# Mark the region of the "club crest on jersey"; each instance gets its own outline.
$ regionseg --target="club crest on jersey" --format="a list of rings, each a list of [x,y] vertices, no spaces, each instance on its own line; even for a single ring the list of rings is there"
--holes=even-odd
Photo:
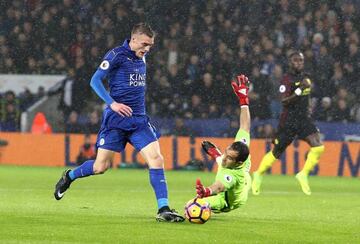
[[[131,75],[130,73],[129,80],[129,85],[132,86],[145,86],[146,82],[145,83],[146,79],[146,75],[145,73],[141,74],[137,73],[132,73]]]
[[[108,69],[110,65],[109,61],[105,60],[100,64],[100,68],[103,70],[107,70]]]

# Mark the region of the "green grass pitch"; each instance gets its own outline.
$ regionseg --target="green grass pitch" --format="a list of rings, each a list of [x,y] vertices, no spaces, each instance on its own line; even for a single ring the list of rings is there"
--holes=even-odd
[[[205,225],[197,225],[186,222],[182,223],[159,223],[155,221],[156,206],[154,194],[148,180],[148,172],[144,170],[110,170],[104,175],[80,179],[74,183],[61,201],[56,201],[53,197],[54,186],[63,170],[62,168],[28,167],[0,166],[0,243],[360,243],[360,179],[310,177],[313,193],[310,197],[303,194],[293,176],[268,176],[264,178],[263,193],[259,196],[250,195],[247,205],[230,213],[214,215]],[[210,184],[214,178],[214,173],[169,171],[167,177],[171,207],[183,212],[184,204],[194,196],[195,178],[200,177],[205,184]]]

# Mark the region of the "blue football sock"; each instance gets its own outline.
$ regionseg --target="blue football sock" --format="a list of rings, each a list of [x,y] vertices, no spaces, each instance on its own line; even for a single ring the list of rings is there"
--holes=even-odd
[[[150,181],[151,184],[154,190],[157,200],[158,207],[159,209],[163,207],[168,206],[168,198],[167,185],[164,173],[164,169],[149,169]]]
[[[74,169],[69,172],[69,176],[71,180],[75,180],[75,179],[89,176],[94,174],[93,167],[93,163],[94,165],[95,160],[89,160],[87,161],[86,161],[81,165]]]

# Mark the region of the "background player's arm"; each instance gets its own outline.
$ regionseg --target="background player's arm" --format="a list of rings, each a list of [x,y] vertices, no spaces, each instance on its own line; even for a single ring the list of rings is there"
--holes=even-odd
[[[291,84],[288,80],[288,77],[285,76],[281,81],[281,84],[279,88],[279,91],[281,95],[281,103],[285,106],[292,103],[296,101],[298,97],[295,93],[292,92]]]
[[[289,95],[291,96],[284,97],[281,99],[281,103],[286,106],[286,105],[296,102],[296,101],[298,97],[298,94],[297,96],[294,92],[294,94]]]
[[[291,93],[291,88],[288,84],[289,87],[285,87],[287,86],[284,84],[280,87],[280,91],[282,93],[282,97],[281,100],[282,104],[286,106],[292,103],[295,103],[299,97],[300,96],[302,95],[303,91],[311,86],[311,81],[307,78],[306,78],[301,81],[300,86],[295,89],[294,92]],[[282,86],[285,88],[281,88]]]

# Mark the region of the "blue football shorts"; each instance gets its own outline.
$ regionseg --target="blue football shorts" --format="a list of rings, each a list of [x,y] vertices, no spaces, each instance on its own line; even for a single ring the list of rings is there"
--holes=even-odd
[[[156,129],[150,122],[149,117],[145,115],[141,115],[128,117],[123,117],[110,109],[110,108],[104,109],[101,127],[98,134],[96,144],[97,148],[101,148],[117,152],[122,152],[128,142],[133,145],[136,150],[141,151],[141,149],[160,138],[160,133]]]

